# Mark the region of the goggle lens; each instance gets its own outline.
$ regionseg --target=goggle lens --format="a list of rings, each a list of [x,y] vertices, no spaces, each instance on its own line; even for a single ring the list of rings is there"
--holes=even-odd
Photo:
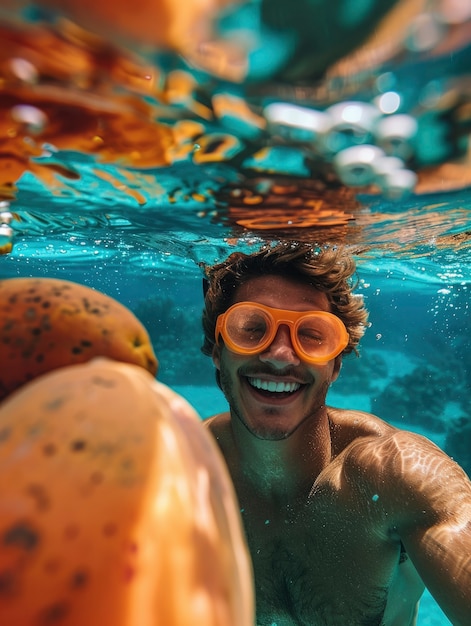
[[[324,363],[334,358],[348,345],[348,334],[344,325],[340,319],[333,314],[323,311],[310,311],[300,312],[275,309],[256,303],[247,303],[243,302],[234,305],[218,318],[216,328],[216,342],[222,336],[228,348],[236,353],[249,355],[260,353],[268,347],[275,337],[278,328],[281,323],[290,326],[291,340],[294,348],[301,359],[315,363]]]
[[[235,344],[244,350],[258,350],[259,347],[264,345],[272,323],[266,312],[257,308],[244,305],[230,311],[226,318],[225,333],[231,340]]]
[[[337,330],[332,324],[331,320],[314,314],[303,319],[296,327],[297,333],[297,339],[304,353],[310,356],[315,356],[319,358],[324,358],[334,352],[339,344],[339,338]]]

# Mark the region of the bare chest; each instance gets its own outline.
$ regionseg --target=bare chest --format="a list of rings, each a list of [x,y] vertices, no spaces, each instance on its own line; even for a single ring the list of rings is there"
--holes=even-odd
[[[338,515],[321,504],[307,505],[294,511],[287,509],[242,511],[254,568],[257,611],[257,626],[368,626],[382,626],[388,596],[389,582],[399,562],[400,550],[394,543],[378,539],[353,511]]]

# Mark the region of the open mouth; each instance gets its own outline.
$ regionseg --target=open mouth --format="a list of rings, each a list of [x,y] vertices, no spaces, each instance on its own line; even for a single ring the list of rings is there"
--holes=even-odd
[[[280,381],[268,380],[252,377],[247,377],[246,379],[249,385],[258,393],[266,397],[274,398],[278,398],[280,399],[289,397],[296,393],[302,386],[300,383],[289,381]]]

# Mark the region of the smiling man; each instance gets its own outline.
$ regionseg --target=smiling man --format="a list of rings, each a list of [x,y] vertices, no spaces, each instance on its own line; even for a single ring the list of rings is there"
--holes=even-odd
[[[368,317],[361,298],[352,293],[355,263],[342,247],[314,248],[308,244],[290,242],[265,247],[252,255],[234,253],[224,262],[207,269],[208,284],[203,321],[205,336],[203,351],[214,360],[217,381],[229,403],[230,411],[214,416],[205,422],[220,445],[237,491],[254,568],[258,626],[413,626],[416,622],[418,606],[425,584],[455,626],[470,626],[471,615],[471,484],[462,469],[425,437],[394,428],[371,414],[325,406],[327,391],[340,372],[342,355],[356,350]]]

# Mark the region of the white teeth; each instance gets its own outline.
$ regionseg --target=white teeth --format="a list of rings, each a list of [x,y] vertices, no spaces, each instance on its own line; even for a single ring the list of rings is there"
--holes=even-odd
[[[249,383],[254,387],[259,389],[266,390],[272,392],[293,392],[299,389],[301,385],[299,383],[291,382],[279,382],[262,380],[257,378],[248,378]]]

